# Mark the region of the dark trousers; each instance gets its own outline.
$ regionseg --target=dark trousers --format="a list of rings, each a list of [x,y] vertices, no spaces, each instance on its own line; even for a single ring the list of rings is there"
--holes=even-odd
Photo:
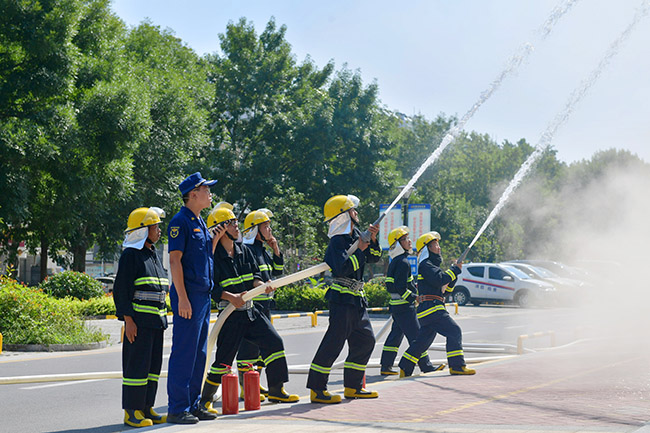
[[[416,338],[420,329],[420,325],[417,319],[415,307],[411,305],[392,312],[393,323],[389,334],[386,339],[382,352],[380,365],[384,369],[393,366],[400,345],[405,334],[410,345]],[[432,367],[428,354],[428,346],[419,357],[418,365],[422,368]],[[433,338],[436,337],[434,332]]]
[[[168,398],[168,414],[178,414],[198,408],[207,354],[207,340],[209,328],[210,310],[210,296],[208,292],[196,293],[187,293],[192,309],[192,315],[190,319],[183,319],[178,313],[178,296],[175,290],[170,290],[170,297],[171,304],[174,315],[173,322],[172,347],[168,368],[168,380],[167,384]]]
[[[343,348],[347,340],[349,352],[344,365],[344,386],[356,389],[361,389],[366,366],[374,348],[375,340],[374,335],[366,308],[348,304],[341,304],[330,302],[329,311],[329,325],[311,364],[306,387],[313,390],[326,390],[331,367]]]
[[[131,344],[126,337],[124,338],[122,356],[123,374],[122,397],[122,409],[143,410],[154,405],[162,362],[163,338],[164,330],[138,327],[136,339]]]
[[[255,305],[250,315],[248,311],[234,311],[225,322],[219,334],[215,360],[211,367],[207,379],[209,383],[216,384],[221,383],[221,376],[227,372],[226,365],[231,366],[242,340],[245,339],[259,347],[260,352],[266,367],[267,382],[271,387],[281,385],[288,381],[288,369],[282,339],[272,325],[267,317],[257,311]]]
[[[454,369],[458,369],[466,365],[462,349],[462,333],[461,329],[445,309],[442,311],[437,311],[421,319],[420,320],[420,330],[417,337],[404,354],[399,363],[399,368],[403,370],[407,375],[411,375],[419,356],[424,350],[428,350],[436,335],[438,333],[446,337],[446,346],[448,363],[450,368]]]
[[[255,344],[243,338],[237,354],[238,368],[242,371],[248,371],[248,364],[263,366],[263,361],[261,357],[259,347]],[[270,310],[271,300],[266,301],[254,301],[254,304],[260,313],[265,316],[270,320],[271,316]]]

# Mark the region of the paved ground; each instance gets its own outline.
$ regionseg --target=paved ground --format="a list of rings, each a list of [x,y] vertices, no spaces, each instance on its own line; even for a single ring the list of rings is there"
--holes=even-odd
[[[411,432],[429,431],[444,432],[550,431],[573,432],[629,432],[649,429],[644,425],[650,421],[650,372],[647,368],[649,356],[635,354],[629,341],[610,341],[607,346],[593,340],[583,341],[557,349],[476,365],[477,375],[468,377],[452,377],[445,371],[406,379],[388,380],[371,385],[380,393],[380,399],[348,401],[333,406],[310,404],[306,395],[295,405],[264,405],[260,411],[220,417],[217,421],[203,422],[191,427],[177,426],[153,427],[167,431],[207,432],[217,429],[232,432],[295,432],[309,430],[316,432],[368,432],[372,431]]]

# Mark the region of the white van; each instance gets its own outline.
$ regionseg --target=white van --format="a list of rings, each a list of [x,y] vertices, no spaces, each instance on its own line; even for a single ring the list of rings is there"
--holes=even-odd
[[[555,288],[549,283],[535,279],[518,269],[509,265],[489,263],[469,263],[463,265],[462,272],[459,276],[452,295],[453,301],[460,305],[464,305],[470,302],[477,306],[484,302],[501,302],[514,303],[522,307],[529,307],[534,304],[547,304],[554,300]]]

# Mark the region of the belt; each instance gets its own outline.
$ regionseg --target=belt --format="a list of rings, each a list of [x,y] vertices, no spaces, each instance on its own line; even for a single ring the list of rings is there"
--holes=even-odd
[[[437,301],[443,302],[445,301],[443,297],[435,295],[420,295],[422,296],[418,296],[418,302],[433,301]]]
[[[344,277],[336,277],[332,279],[334,283],[345,287],[355,292],[363,292],[364,282],[350,278]]]
[[[243,311],[250,310],[253,306],[253,302],[254,301],[250,300],[248,302],[247,300],[244,306],[239,308],[235,308],[236,311]],[[229,301],[225,300],[221,300],[218,305],[219,310],[224,310],[230,303]]]
[[[133,296],[133,300],[137,300],[150,301],[160,302],[164,303],[166,298],[166,292],[160,292],[144,291],[136,290]]]

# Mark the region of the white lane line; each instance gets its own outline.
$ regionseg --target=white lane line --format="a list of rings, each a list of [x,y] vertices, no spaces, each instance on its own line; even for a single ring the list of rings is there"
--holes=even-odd
[[[463,331],[462,334],[464,335],[475,334],[479,331]]]
[[[44,385],[40,385],[20,388],[20,389],[25,390],[29,390],[47,388],[53,387],[64,386],[74,384],[87,383],[108,380],[106,379],[88,379],[90,380],[70,381],[57,383]]]

